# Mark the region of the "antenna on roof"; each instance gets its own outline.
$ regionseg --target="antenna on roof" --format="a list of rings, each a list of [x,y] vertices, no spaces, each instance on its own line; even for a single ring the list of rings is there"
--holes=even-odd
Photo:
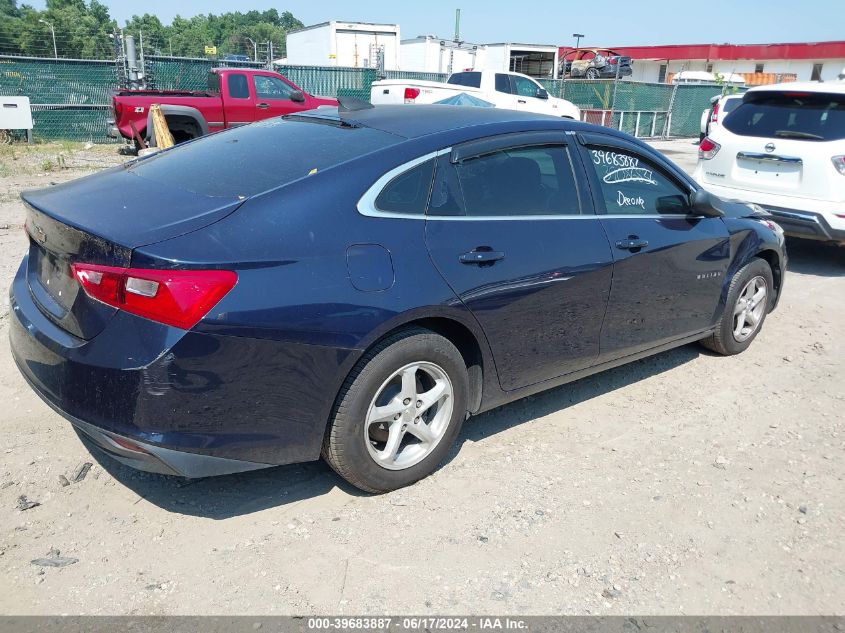
[[[375,106],[368,101],[356,97],[346,96],[337,96],[338,104],[338,113],[341,114],[345,112],[352,112],[374,108]]]

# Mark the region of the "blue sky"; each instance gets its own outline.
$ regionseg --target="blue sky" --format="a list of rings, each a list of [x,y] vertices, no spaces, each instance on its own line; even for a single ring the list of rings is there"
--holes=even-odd
[[[141,3],[128,0],[103,0],[120,24],[138,10],[157,14],[165,23],[178,13],[185,17],[200,13],[218,13],[232,10],[267,9],[288,10],[307,25],[334,19],[353,21],[399,23],[403,38],[424,34],[447,36],[453,33],[455,8],[462,8],[462,36],[467,42],[484,43],[505,41],[568,45],[574,32],[586,34],[581,44],[601,46],[684,43],[762,43],[819,41],[845,38],[844,1],[840,0],[679,0],[672,2],[653,0],[550,0],[530,2],[507,0],[456,0],[444,1],[360,0],[356,2],[336,0],[303,1],[299,0],[179,0],[145,0]],[[44,0],[29,1],[32,5],[43,8]]]

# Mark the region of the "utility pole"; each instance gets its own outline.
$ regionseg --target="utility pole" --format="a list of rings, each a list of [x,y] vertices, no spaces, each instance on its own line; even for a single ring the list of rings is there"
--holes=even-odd
[[[51,32],[54,51],[54,58],[56,59],[58,58],[57,51],[56,39],[54,27],[52,23],[50,23],[43,19],[39,19],[39,23],[42,23],[50,27]]]
[[[572,36],[577,39],[576,40],[576,44],[575,48],[578,49],[580,44],[580,39],[586,36],[583,34],[577,33],[573,33]]]

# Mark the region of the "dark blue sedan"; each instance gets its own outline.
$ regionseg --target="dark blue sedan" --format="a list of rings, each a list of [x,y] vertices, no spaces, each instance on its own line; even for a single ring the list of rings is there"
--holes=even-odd
[[[514,111],[446,106],[322,109],[233,129],[74,182],[24,194],[30,245],[11,288],[13,354],[23,375],[44,400],[72,423],[86,443],[135,468],[193,478],[324,458],[339,474],[361,489],[380,493],[410,484],[432,472],[444,458],[468,415],[694,340],[724,355],[747,349],[781,295],[786,264],[782,233],[759,209],[712,198],[662,155],[627,135],[590,125]]]

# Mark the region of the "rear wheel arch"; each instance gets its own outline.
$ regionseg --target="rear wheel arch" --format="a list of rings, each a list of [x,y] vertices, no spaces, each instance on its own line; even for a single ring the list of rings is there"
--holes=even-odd
[[[483,342],[471,327],[457,319],[446,316],[435,316],[424,314],[415,316],[398,323],[393,323],[388,329],[378,332],[371,338],[365,340],[360,353],[345,373],[340,384],[344,383],[360,360],[372,349],[388,338],[404,330],[422,328],[443,336],[457,348],[464,360],[469,379],[468,410],[473,413],[479,410],[482,401],[484,377],[491,371],[492,358],[482,349]]]
[[[208,134],[208,124],[201,112],[195,108],[188,106],[165,104],[160,108],[177,143]],[[146,128],[151,146],[155,144],[154,126],[152,124],[152,114],[150,113],[147,118]]]

